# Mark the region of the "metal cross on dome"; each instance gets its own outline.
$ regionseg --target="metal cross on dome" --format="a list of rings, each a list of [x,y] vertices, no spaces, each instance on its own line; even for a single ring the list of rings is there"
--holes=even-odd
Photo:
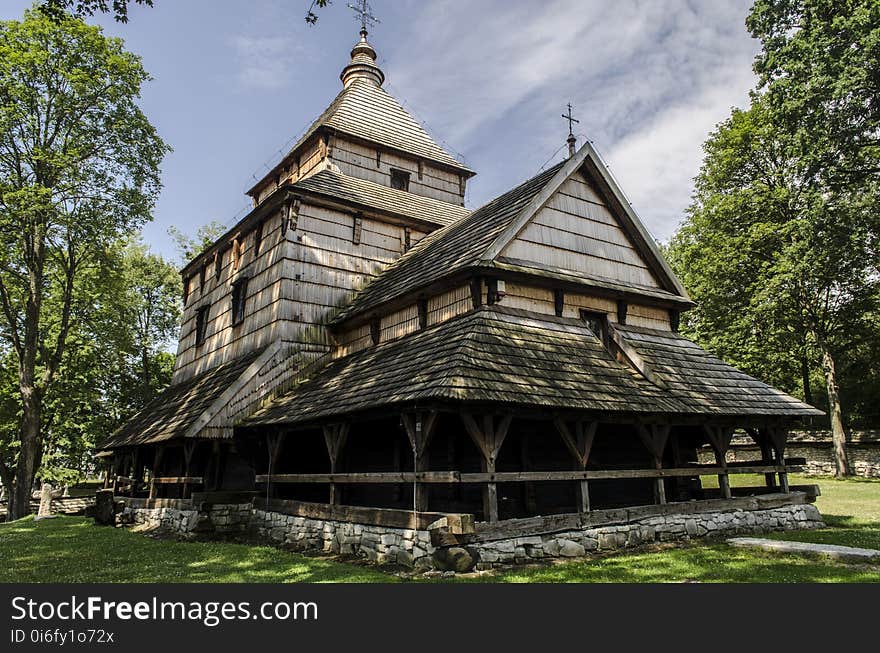
[[[357,4],[348,3],[347,6],[357,14],[358,14],[357,18],[361,21],[361,33],[366,36],[368,24],[371,28],[374,24],[382,22],[371,13],[372,9],[367,0],[361,0],[361,2]]]
[[[567,105],[568,110],[567,114],[563,114],[562,117],[568,120],[569,124],[569,136],[573,136],[573,124],[581,122],[579,120],[574,118],[572,114],[572,106],[569,102]]]

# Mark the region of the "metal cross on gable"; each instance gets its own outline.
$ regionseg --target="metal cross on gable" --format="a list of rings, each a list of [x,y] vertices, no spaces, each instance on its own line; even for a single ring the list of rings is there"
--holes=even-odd
[[[579,120],[574,118],[572,114],[572,105],[568,102],[567,107],[567,114],[563,114],[562,117],[568,120],[569,124],[569,137],[573,136],[573,124],[577,123],[579,124]]]
[[[357,4],[348,3],[347,6],[357,14],[357,18],[361,23],[361,32],[366,36],[368,24],[370,26],[382,22],[371,13],[372,8],[370,6],[367,0],[362,0]]]

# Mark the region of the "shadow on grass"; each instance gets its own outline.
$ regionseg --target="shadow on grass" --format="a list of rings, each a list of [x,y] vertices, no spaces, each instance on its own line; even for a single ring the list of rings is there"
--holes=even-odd
[[[87,519],[62,517],[38,522],[29,518],[0,526],[0,557],[5,563],[0,569],[0,582],[309,582],[392,582],[397,579],[373,568],[363,567],[287,552],[271,547],[229,543],[158,540],[122,529],[95,526]]]

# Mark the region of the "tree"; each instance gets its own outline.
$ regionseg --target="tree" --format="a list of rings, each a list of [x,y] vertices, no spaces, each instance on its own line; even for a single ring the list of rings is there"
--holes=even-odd
[[[81,18],[92,16],[96,13],[113,13],[116,21],[123,23],[128,23],[128,9],[131,4],[153,7],[153,0],[112,0],[112,3],[107,0],[43,0],[39,6],[42,11],[52,19],[57,20],[68,14]]]
[[[195,236],[190,236],[172,225],[167,231],[174,241],[180,256],[180,260],[184,264],[188,263],[212,245],[224,234],[229,230],[225,225],[217,221],[213,221],[198,227]]]
[[[815,172],[813,156],[804,153],[798,137],[780,129],[770,100],[755,92],[749,111],[736,110],[710,137],[704,146],[705,159],[696,183],[693,206],[669,247],[671,261],[700,306],[686,322],[697,338],[754,373],[756,367],[792,378],[797,368],[809,367],[817,356],[823,369],[838,475],[848,474],[845,444],[844,415],[839,392],[840,377],[838,363],[840,355],[871,336],[880,292],[877,275],[878,253],[872,234],[876,225],[874,196],[851,187],[831,187]],[[809,374],[804,374],[803,387],[807,391]],[[766,356],[766,363],[754,365]]]
[[[149,79],[138,57],[124,50],[122,40],[105,37],[99,29],[67,16],[52,20],[40,11],[27,11],[22,21],[0,22],[0,268],[0,301],[3,337],[15,361],[21,414],[11,515],[14,519],[27,513],[30,490],[44,451],[44,399],[49,395],[64,360],[75,315],[95,300],[78,282],[85,274],[100,274],[108,269],[107,250],[121,237],[148,221],[160,186],[159,165],[168,149],[136,103],[142,84]]]

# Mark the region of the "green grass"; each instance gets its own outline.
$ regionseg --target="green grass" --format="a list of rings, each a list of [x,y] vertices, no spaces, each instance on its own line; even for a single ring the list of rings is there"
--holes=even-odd
[[[99,527],[82,518],[61,517],[37,522],[29,518],[0,526],[0,582],[396,582],[401,578],[372,567],[348,564],[325,558],[305,556],[268,547],[226,542],[190,542],[156,539],[124,529]],[[844,564],[804,556],[776,554],[733,548],[720,542],[623,553],[570,562],[505,570],[495,573],[458,577],[456,581],[521,583],[549,582],[880,582],[880,567]],[[786,532],[772,535],[773,538],[880,549],[880,481],[791,478],[793,484],[819,483],[822,493],[816,503],[830,527],[814,531]],[[755,484],[761,477],[737,479],[738,484]]]
[[[37,521],[28,518],[0,526],[0,582],[274,582],[390,582],[396,578],[369,567],[344,564],[325,559],[304,556],[269,547],[225,542],[192,542],[155,539],[124,529],[95,526],[89,518],[59,517],[54,519]]]

